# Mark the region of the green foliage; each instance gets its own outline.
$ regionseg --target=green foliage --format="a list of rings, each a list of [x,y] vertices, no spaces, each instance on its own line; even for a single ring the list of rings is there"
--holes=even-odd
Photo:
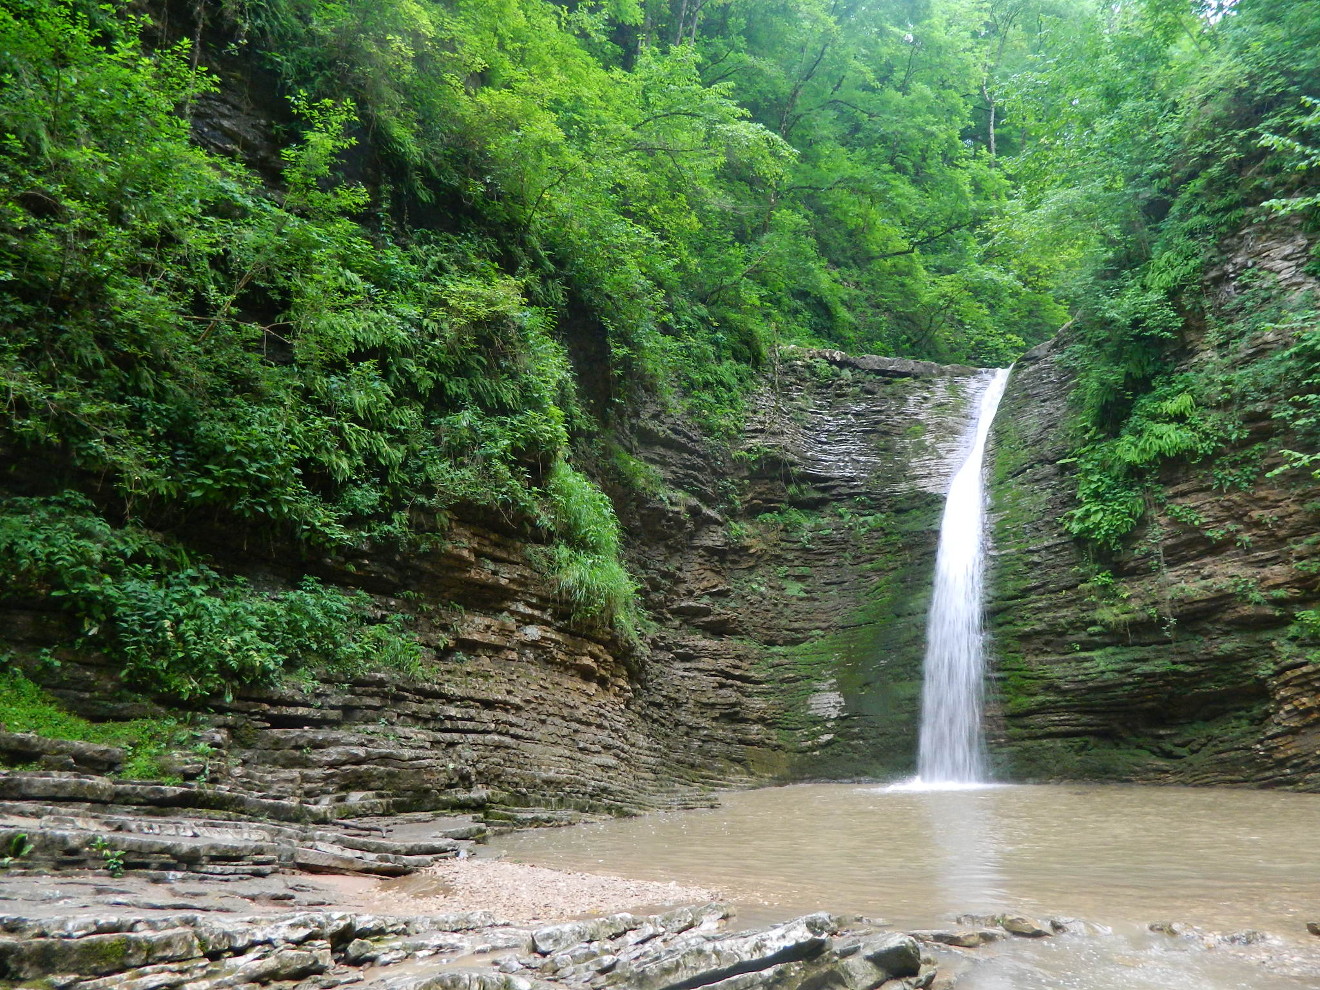
[[[540,561],[555,581],[558,592],[571,607],[576,617],[598,628],[613,626],[627,639],[636,640],[638,632],[637,586],[621,561],[621,530],[608,497],[585,476],[562,460],[555,463],[547,475],[544,487],[544,523],[559,539],[540,555]]]
[[[1243,439],[1242,417],[1249,411],[1270,414],[1286,423],[1298,438],[1314,443],[1320,436],[1315,417],[1316,393],[1320,393],[1314,311],[1309,300],[1280,294],[1265,285],[1246,293],[1222,314],[1229,321],[1215,326],[1199,364],[1190,372],[1160,372],[1154,363],[1142,386],[1130,385],[1121,391],[1123,415],[1105,416],[1101,402],[1087,406],[1088,388],[1104,376],[1083,364],[1077,398],[1080,421],[1091,426],[1071,461],[1077,470],[1078,505],[1063,518],[1069,531],[1113,550],[1142,519],[1150,498],[1160,498],[1156,483],[1161,465],[1174,461],[1205,464],[1215,489],[1250,491],[1261,478],[1269,447],[1261,443],[1235,448]],[[1294,345],[1254,361],[1242,361],[1239,349],[1244,343],[1294,327]],[[1299,468],[1314,471],[1319,459],[1304,452],[1283,451],[1286,463],[1273,474]],[[1193,525],[1201,525],[1177,506],[1167,508],[1172,518]],[[1112,433],[1103,427],[1108,421],[1119,424]]]
[[[1320,329],[1314,325],[1314,313],[1310,324],[1295,334],[1295,343],[1279,360],[1294,371],[1287,381],[1291,386],[1289,398],[1277,410],[1275,415],[1289,426],[1299,438],[1314,443],[1320,442]],[[1312,451],[1284,450],[1285,466],[1273,473],[1299,469],[1309,471],[1313,477],[1320,478],[1320,453]]]
[[[85,477],[100,477],[129,525],[112,531],[82,504],[64,521],[34,503],[10,508],[7,550],[32,594],[58,594],[123,659],[126,676],[184,697],[225,690],[234,683],[268,680],[296,662],[352,668],[374,655],[406,665],[416,657],[401,629],[361,620],[365,599],[310,584],[269,596],[153,543],[131,520],[150,519],[179,529],[193,519],[225,519],[255,536],[335,549],[377,541],[412,542],[410,514],[476,506],[528,521],[537,518],[539,475],[563,456],[577,407],[568,359],[544,310],[529,303],[529,281],[500,271],[480,238],[418,233],[402,244],[359,223],[370,194],[342,177],[341,156],[356,143],[353,104],[342,97],[292,97],[302,136],[284,151],[283,195],[271,196],[252,175],[196,147],[178,110],[213,87],[207,75],[193,70],[185,44],[148,51],[138,40],[145,24],[120,9],[16,0],[0,11],[0,136],[0,274],[7,288],[0,314],[0,367],[9,415],[0,426],[0,446],[67,462]],[[580,598],[603,588],[616,598],[588,611],[615,614],[623,581],[574,581]],[[16,518],[33,511],[46,533]],[[608,570],[597,547],[595,571]]]
[[[103,648],[118,661],[126,681],[184,699],[220,693],[229,696],[237,684],[275,682],[285,671],[303,667],[351,673],[384,665],[415,671],[421,651],[397,615],[374,622],[368,595],[328,588],[308,576],[294,589],[271,593],[258,592],[242,578],[222,576],[175,545],[137,527],[113,528],[84,497],[69,493],[54,499],[9,499],[0,508],[0,566],[10,579],[4,597],[49,596],[79,620],[85,641]]]
[[[639,493],[661,498],[668,501],[674,494],[665,481],[661,472],[654,466],[634,456],[617,443],[609,442],[604,449],[611,474],[624,485]]]
[[[1148,487],[1156,469],[1164,462],[1180,459],[1196,462],[1217,451],[1229,436],[1229,420],[1198,402],[1197,392],[1204,387],[1204,380],[1192,374],[1162,377],[1157,388],[1137,398],[1117,437],[1095,440],[1081,447],[1072,461],[1077,466],[1077,505],[1062,517],[1066,531],[1111,549],[1117,549],[1123,537],[1135,527],[1145,513]]]
[[[12,865],[14,861],[24,858],[34,850],[34,846],[28,840],[27,833],[15,833],[10,837],[4,856],[0,856],[0,869],[5,869]]]
[[[723,413],[738,411],[721,390],[738,368],[761,363],[781,341],[828,342],[884,353],[1000,362],[1052,331],[1064,315],[1044,284],[1009,251],[980,252],[976,234],[1003,207],[1008,187],[975,141],[963,139],[979,110],[964,97],[999,39],[987,11],[954,2],[923,9],[737,0],[719,4],[719,21],[656,4],[556,4],[538,0],[457,3],[278,0],[229,6],[240,32],[263,46],[289,86],[337,102],[349,91],[408,200],[452,203],[476,228],[498,232],[524,269],[552,279],[545,298],[586,306],[597,320],[620,373],[639,372],[652,387],[677,387]],[[1018,26],[1014,44],[1030,43]]]
[[[104,837],[97,835],[90,841],[90,848],[100,854],[104,862],[107,873],[114,878],[121,878],[126,872],[124,862],[125,852],[111,847]]]
[[[1294,615],[1295,623],[1291,633],[1295,638],[1308,643],[1320,643],[1320,611],[1312,609],[1313,610],[1300,610]]]
[[[551,461],[566,443],[565,412],[574,409],[565,357],[517,280],[502,274],[467,242],[438,236],[399,247],[374,241],[350,217],[367,203],[363,189],[341,182],[331,168],[354,118],[343,102],[293,100],[305,119],[305,140],[287,149],[283,205],[270,201],[251,177],[194,147],[174,109],[210,84],[190,71],[182,48],[130,57],[138,24],[124,21],[118,49],[102,50],[92,25],[65,6],[55,6],[31,21],[0,18],[12,78],[0,108],[10,141],[0,177],[9,196],[0,217],[0,263],[11,279],[0,355],[13,415],[4,428],[12,443],[64,447],[78,466],[107,476],[136,513],[224,512],[312,543],[355,544],[365,535],[398,536],[402,514],[415,505],[439,509],[459,502],[528,508],[535,465]],[[110,120],[103,120],[108,85],[125,94]],[[69,78],[41,71],[62,61],[77,67]]]
[[[1315,128],[1314,84],[1320,28],[1313,0],[1237,4],[1210,17],[1208,5],[1171,0],[1093,10],[1045,40],[1026,64],[1015,104],[1027,139],[1012,166],[1020,184],[1019,212],[1001,237],[1018,246],[1026,230],[1054,255],[1039,262],[1078,312],[1069,335],[1075,389],[1078,504],[1064,521],[1070,531],[1113,549],[1141,520],[1161,464],[1175,460],[1208,462],[1218,487],[1254,485],[1263,450],[1233,460],[1215,456],[1236,433],[1239,409],[1276,401],[1304,377],[1298,355],[1245,364],[1233,348],[1266,327],[1249,313],[1273,311],[1276,301],[1243,297],[1228,318],[1205,298],[1200,281],[1223,236],[1278,212],[1307,212]],[[1188,376],[1174,371],[1199,327],[1210,331],[1197,347],[1209,355]],[[1312,386],[1303,385],[1281,414],[1302,417]],[[1291,454],[1297,466],[1311,466],[1307,454]]]
[[[171,718],[147,718],[121,722],[94,723],[68,712],[51,699],[45,692],[16,669],[0,672],[0,720],[10,731],[35,734],[46,738],[96,743],[124,748],[128,755],[119,775],[129,779],[164,779],[159,759],[169,751],[184,746],[191,735],[185,727]]]
[[[1320,147],[1286,135],[1267,132],[1260,139],[1261,146],[1277,152],[1290,172],[1305,174],[1320,168]],[[1316,141],[1320,136],[1320,101],[1310,96],[1302,96],[1301,102],[1308,112],[1287,123],[1289,127],[1309,141]],[[1320,206],[1320,194],[1299,193],[1291,196],[1272,199],[1262,205],[1283,214],[1299,213]]]

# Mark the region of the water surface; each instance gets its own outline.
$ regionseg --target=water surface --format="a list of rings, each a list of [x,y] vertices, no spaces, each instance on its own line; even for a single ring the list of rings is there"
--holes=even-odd
[[[1187,988],[1320,987],[1320,940],[1306,933],[1305,922],[1320,920],[1320,795],[1238,790],[1112,786],[1002,786],[960,791],[891,791],[859,785],[815,784],[729,793],[717,809],[669,813],[571,828],[513,834],[493,844],[512,858],[541,865],[719,887],[739,906],[742,918],[759,922],[818,909],[885,919],[900,928],[948,926],[956,914],[1017,912],[1042,917],[1073,917],[1104,924],[1115,932],[1107,938],[1045,940],[1027,947],[1020,939],[958,985],[962,988]],[[1229,950],[1204,951],[1199,943],[1149,934],[1149,922],[1176,921],[1221,933],[1263,929],[1292,961],[1313,961],[1312,978],[1266,978],[1258,963],[1244,963]]]

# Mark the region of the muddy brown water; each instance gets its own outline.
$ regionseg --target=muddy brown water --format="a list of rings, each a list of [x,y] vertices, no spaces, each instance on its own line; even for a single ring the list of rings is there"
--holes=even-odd
[[[1073,917],[1107,927],[1110,933],[1028,942],[1016,939],[976,956],[981,960],[958,983],[960,990],[1031,990],[1057,987],[1084,990],[1229,990],[1233,988],[1320,988],[1320,938],[1307,934],[1306,922],[1320,920],[1320,795],[1240,790],[1110,786],[1002,786],[960,791],[904,792],[863,785],[813,784],[731,793],[721,797],[721,807],[510,835],[492,844],[496,853],[538,865],[722,888],[750,923],[821,909],[884,919],[899,928],[948,927],[956,914],[1022,913],[1045,918]],[[1149,923],[1174,921],[1216,933],[1265,932],[1268,937],[1244,945],[1150,933]]]

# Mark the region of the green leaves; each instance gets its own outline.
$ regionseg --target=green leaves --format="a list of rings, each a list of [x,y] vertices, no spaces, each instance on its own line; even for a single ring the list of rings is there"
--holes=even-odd
[[[1048,39],[1042,54],[1058,60],[1051,72],[1040,72],[1020,99],[1038,137],[1015,165],[1024,188],[1020,222],[998,236],[1014,240],[1027,229],[1081,270],[1069,289],[1078,312],[1068,359],[1076,373],[1078,506],[1064,518],[1069,531],[1113,550],[1140,521],[1163,463],[1207,461],[1237,436],[1236,406],[1246,402],[1275,405],[1281,418],[1304,420],[1314,382],[1303,385],[1304,341],[1287,353],[1244,366],[1228,343],[1254,333],[1277,305],[1242,275],[1244,318],[1204,292],[1204,269],[1225,236],[1273,212],[1308,211],[1314,106],[1309,89],[1315,77],[1320,31],[1312,2],[1215,4],[1154,0],[1113,10],[1090,32]],[[1251,483],[1253,472],[1219,457],[1211,468],[1216,483]],[[1308,454],[1288,455],[1296,466],[1311,467]],[[1199,361],[1185,374],[1188,343]]]
[[[1298,113],[1294,119],[1282,121],[1298,138],[1267,131],[1260,137],[1260,145],[1276,152],[1286,170],[1307,177],[1320,168],[1320,101],[1310,96],[1303,96],[1300,101],[1303,108],[1310,112]],[[1262,206],[1282,214],[1296,213],[1320,206],[1320,193],[1308,193],[1299,189],[1289,196],[1268,200]]]
[[[357,143],[345,133],[349,126],[356,123],[356,117],[350,103],[324,99],[311,104],[303,94],[295,94],[290,101],[294,113],[307,124],[307,132],[302,142],[283,149],[282,156],[286,164],[283,177],[286,184],[284,203],[285,208],[323,222],[356,213],[368,205],[369,197],[365,187],[340,183],[333,173],[339,154]]]
[[[821,343],[955,360],[1001,361],[1018,338],[1038,340],[1062,320],[1061,312],[1012,252],[978,258],[977,229],[1001,209],[1008,187],[966,136],[979,111],[967,100],[996,36],[968,35],[967,24],[985,19],[980,6],[945,3],[932,9],[896,9],[792,0],[771,4],[741,0],[674,6],[656,3],[556,4],[538,0],[449,3],[442,15],[428,2],[322,4],[311,0],[284,0],[249,9],[248,15],[265,33],[290,86],[336,102],[349,90],[376,146],[402,175],[406,197],[442,206],[485,236],[493,233],[548,303],[587,310],[617,360],[615,379],[661,389],[700,388],[705,364],[687,364],[686,353],[757,366],[781,342]],[[696,395],[696,403],[734,414],[718,392]],[[922,308],[938,295],[945,318],[923,321]],[[1028,311],[1041,314],[1022,328],[1013,321]]]
[[[75,476],[102,478],[101,494],[128,523],[113,527],[81,496],[10,502],[0,520],[0,556],[14,580],[6,593],[51,597],[83,620],[86,647],[111,651],[130,681],[179,697],[197,697],[270,680],[302,664],[351,671],[369,663],[416,664],[418,647],[396,620],[376,620],[366,596],[309,583],[277,593],[260,592],[140,527],[141,518],[186,530],[191,520],[219,521],[299,548],[360,546],[372,540],[412,541],[407,520],[414,509],[436,516],[459,504],[495,509],[525,527],[537,519],[540,477],[565,454],[570,419],[580,417],[567,355],[542,311],[528,303],[528,279],[501,272],[478,242],[461,236],[417,236],[402,246],[358,224],[369,193],[340,177],[356,113],[345,98],[294,97],[305,131],[284,153],[284,189],[272,196],[252,177],[194,147],[177,107],[210,85],[181,48],[139,55],[139,22],[109,13],[114,45],[69,5],[0,16],[4,67],[16,83],[0,94],[5,153],[0,163],[0,247],[11,290],[1,311],[0,366],[12,415],[0,426],[0,443],[68,463]],[[613,544],[575,537],[574,549],[590,558],[571,567],[574,607],[604,623],[632,607],[633,586],[618,561],[617,525],[606,501],[593,518],[616,527]],[[421,5],[385,11],[412,21],[421,46],[437,32]],[[419,51],[397,38],[375,53],[390,62],[408,61]]]
[[[81,622],[87,644],[106,650],[120,662],[124,679],[149,690],[183,699],[230,693],[240,684],[273,683],[286,673],[300,668],[333,670],[345,675],[384,665],[415,671],[421,649],[397,615],[378,621],[366,594],[328,588],[308,576],[294,589],[263,594],[241,578],[221,576],[178,545],[133,526],[112,527],[84,497],[69,492],[51,499],[9,499],[0,505],[0,568],[10,577],[5,596],[49,595]]]
[[[537,465],[551,463],[566,443],[565,412],[575,408],[567,361],[517,279],[501,273],[460,238],[436,238],[404,247],[376,243],[354,219],[368,203],[365,189],[337,178],[355,116],[346,100],[294,98],[306,133],[285,151],[285,190],[277,204],[250,177],[193,147],[176,107],[211,84],[190,69],[186,50],[173,48],[150,57],[137,54],[137,20],[116,21],[115,47],[103,48],[92,25],[66,5],[25,20],[0,16],[8,70],[17,82],[0,95],[10,154],[0,159],[0,267],[12,273],[0,358],[12,412],[0,435],[34,446],[64,445],[78,468],[104,476],[132,513],[181,517],[216,511],[308,543],[339,545],[359,541],[378,526],[397,535],[394,519],[413,504],[441,509],[454,501],[528,504]],[[472,449],[455,442],[445,420],[457,416],[487,439]],[[377,492],[371,499],[343,496],[366,486]]]
[[[609,498],[586,477],[561,460],[554,464],[544,480],[544,525],[557,536],[557,541],[540,554],[540,563],[554,579],[558,592],[571,607],[576,618],[598,628],[614,627],[625,639],[636,640],[639,617],[636,602],[637,586],[621,561],[622,535]]]

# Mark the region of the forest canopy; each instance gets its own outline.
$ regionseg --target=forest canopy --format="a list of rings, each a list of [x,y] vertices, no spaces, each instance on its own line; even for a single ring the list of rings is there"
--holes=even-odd
[[[1079,376],[1083,499],[1076,531],[1119,539],[1137,510],[1131,476],[1152,461],[1215,443],[1177,386],[1161,379],[1206,256],[1222,233],[1262,215],[1314,221],[1320,150],[1320,13],[1314,0],[560,0],[228,0],[224,2],[0,0],[0,360],[5,406],[0,451],[13,466],[0,519],[0,557],[15,594],[58,597],[139,676],[181,694],[212,692],[227,678],[263,679],[289,662],[275,632],[286,612],[331,617],[323,660],[349,664],[401,631],[373,622],[364,601],[312,583],[276,596],[215,571],[181,534],[209,525],[310,556],[378,544],[417,545],[446,516],[479,510],[545,542],[540,561],[581,623],[635,636],[635,595],[610,502],[582,470],[583,454],[644,395],[689,411],[715,438],[737,435],[745,392],[786,344],[1002,366],[1072,321]],[[191,617],[191,639],[162,648],[171,609]],[[246,661],[224,653],[239,629]],[[409,664],[416,651],[406,643],[386,652]]]

